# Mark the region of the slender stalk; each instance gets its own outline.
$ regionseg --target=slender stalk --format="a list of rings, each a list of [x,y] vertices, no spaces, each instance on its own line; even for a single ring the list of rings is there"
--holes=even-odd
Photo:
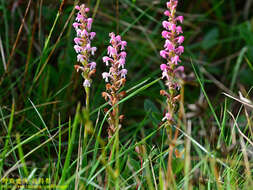
[[[110,154],[109,158],[109,162],[115,158],[116,159],[116,163],[114,173],[114,177],[116,182],[115,187],[115,189],[119,189],[119,177],[118,179],[120,167],[119,160],[119,127],[119,106],[117,104],[119,103],[115,102],[116,105],[114,109],[113,108],[113,113],[116,115],[113,117],[115,132],[115,136],[112,148]],[[106,178],[106,184],[108,183],[108,188],[110,188],[110,183],[107,182],[109,181],[108,176]],[[114,153],[115,151],[115,155],[114,157]],[[116,93],[115,94],[116,96]]]
[[[89,104],[90,92],[90,88],[89,87],[85,87],[86,97],[86,109],[89,113],[90,102]]]
[[[116,136],[115,136],[116,152],[116,157],[115,155],[116,159],[116,190],[119,189],[119,172],[120,168],[119,157],[119,106],[117,105],[115,109],[115,118],[116,116],[115,120]]]
[[[90,97],[90,87],[85,87],[86,96],[85,101],[85,115],[84,132],[83,143],[82,148],[84,151],[85,153],[87,150],[87,143],[88,131],[90,127],[90,115],[89,111],[90,107],[90,101],[89,103]],[[87,164],[87,154],[85,154],[82,160],[82,165],[85,167]]]
[[[168,152],[169,152],[168,156],[167,173],[168,182],[172,182],[173,180],[171,179],[175,177],[173,177],[172,162],[172,158],[174,146],[173,143],[175,142],[171,141],[171,143],[170,143]],[[173,119],[174,111],[174,106],[172,102],[173,101],[172,98],[170,98],[170,100],[169,98],[167,102],[168,104],[168,110],[170,110],[171,116]],[[169,131],[169,133],[168,133],[170,138],[172,139],[172,133],[173,135],[171,125],[174,124],[170,121],[168,121],[168,123],[167,127]],[[175,97],[174,96],[174,90],[170,90],[170,97]]]

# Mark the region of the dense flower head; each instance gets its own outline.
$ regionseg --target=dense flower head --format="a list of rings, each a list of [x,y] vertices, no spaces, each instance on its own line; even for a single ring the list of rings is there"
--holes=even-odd
[[[102,59],[106,66],[110,68],[108,72],[103,72],[101,77],[105,80],[106,84],[106,92],[103,92],[102,96],[103,96],[108,103],[113,106],[114,105],[122,98],[125,93],[124,91],[120,92],[119,91],[121,87],[123,87],[126,81],[127,70],[125,67],[126,58],[127,54],[124,50],[125,50],[127,43],[127,42],[122,40],[120,35],[116,36],[113,32],[109,34],[110,38],[110,44],[107,49],[107,56],[104,56]]]
[[[176,16],[176,9],[178,4],[178,0],[171,0],[167,2],[167,10],[163,14],[169,18],[161,23],[164,29],[161,34],[165,41],[164,45],[164,49],[160,51],[160,56],[166,60],[166,64],[160,64],[160,68],[162,72],[162,78],[166,80],[166,84],[169,90],[169,94],[164,92],[161,94],[167,97],[167,101],[170,105],[166,114],[163,120],[171,120],[173,113],[173,105],[174,107],[173,99],[176,94],[176,90],[180,89],[180,85],[178,81],[178,73],[183,72],[185,67],[178,65],[181,61],[180,56],[184,51],[184,47],[181,45],[184,41],[184,36],[182,35],[183,31],[181,26],[178,26],[178,24],[183,22],[184,19],[183,16]]]
[[[108,46],[107,51],[108,56],[104,56],[102,59],[106,66],[110,67],[109,72],[104,72],[102,75],[103,79],[107,82],[111,81],[111,83],[117,83],[115,82],[122,80],[120,79],[126,78],[127,70],[126,68],[125,70],[125,61],[127,53],[124,51],[127,44],[127,42],[122,40],[120,35],[118,35],[116,36],[113,32],[109,34],[110,38],[110,45]]]
[[[167,2],[167,6],[168,10],[165,11],[164,14],[169,17],[168,20],[162,22],[163,28],[166,29],[162,31],[162,36],[165,40],[164,49],[160,51],[160,54],[162,58],[166,59],[168,65],[167,69],[161,69],[163,73],[164,72],[170,72],[170,71],[175,69],[179,62],[181,62],[180,57],[180,56],[184,51],[184,47],[180,44],[182,44],[184,40],[184,36],[179,34],[183,33],[182,28],[181,26],[177,26],[178,22],[182,23],[183,21],[183,16],[177,16],[176,18],[175,12],[176,14],[176,9],[178,2],[177,0],[169,0],[171,1]],[[164,76],[168,76],[166,75],[164,74]]]
[[[75,21],[77,21],[73,23],[73,27],[74,27],[76,32],[76,36],[74,39],[75,44],[74,48],[77,54],[77,62],[81,63],[82,66],[77,65],[74,67],[78,70],[77,71],[81,70],[84,81],[83,86],[86,87],[90,87],[91,82],[91,78],[90,77],[95,73],[96,67],[96,63],[90,61],[90,56],[95,54],[97,48],[91,46],[91,40],[93,40],[96,35],[96,33],[91,31],[93,20],[92,18],[88,18],[87,13],[89,12],[89,8],[86,7],[85,4],[83,4],[79,6],[78,5],[74,8],[79,11],[78,12]]]

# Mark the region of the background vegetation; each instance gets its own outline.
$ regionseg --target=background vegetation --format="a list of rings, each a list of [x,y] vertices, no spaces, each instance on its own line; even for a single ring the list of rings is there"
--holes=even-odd
[[[161,76],[160,65],[162,61],[159,55],[163,42],[160,34],[162,29],[161,24],[166,1],[160,0],[109,0],[79,1],[88,4],[92,11],[94,20],[93,29],[98,34],[93,42],[98,49],[96,54],[97,72],[92,85],[91,96],[91,118],[92,126],[86,117],[87,113],[82,110],[85,100],[81,77],[73,70],[76,63],[76,54],[73,48],[75,31],[72,26],[74,15],[73,5],[78,1],[67,0],[63,2],[56,0],[0,0],[0,55],[0,177],[29,178],[50,177],[52,184],[67,185],[67,189],[74,189],[79,184],[79,189],[101,189],[105,186],[104,177],[108,175],[109,189],[114,189],[114,180],[109,166],[113,166],[113,161],[103,160],[102,150],[109,150],[112,145],[108,143],[105,116],[103,109],[105,103],[101,95],[105,88],[105,84],[100,74],[106,69],[102,59],[109,41],[109,31],[121,34],[128,43],[127,50],[128,54],[126,66],[128,70],[127,82],[125,88],[128,93],[120,108],[125,117],[120,134],[120,189],[167,189],[166,170],[169,145],[171,141],[163,127],[159,127],[163,114],[164,98],[158,94],[164,87],[163,82],[157,79]],[[185,67],[185,119],[180,128],[179,138],[175,143],[175,151],[173,158],[174,183],[169,188],[180,189],[248,189],[253,186],[252,179],[253,150],[252,145],[252,97],[251,88],[253,84],[253,19],[252,14],[253,4],[251,0],[240,1],[232,0],[200,0],[188,1],[179,2],[179,13],[185,17],[183,27],[185,38],[185,52],[182,57],[182,62]],[[83,125],[90,126],[87,134],[83,137]],[[137,144],[142,150],[139,155],[134,149]],[[81,154],[83,162],[78,162]]]

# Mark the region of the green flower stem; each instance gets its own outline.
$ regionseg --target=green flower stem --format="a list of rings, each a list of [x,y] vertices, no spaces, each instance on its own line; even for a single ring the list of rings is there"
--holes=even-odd
[[[115,123],[116,133],[115,137],[116,151],[116,170],[115,172],[116,176],[115,174],[116,178],[116,187],[115,185],[116,189],[115,187],[116,190],[119,189],[119,171],[120,173],[119,169],[120,171],[119,158],[119,106],[117,105],[115,109]]]
[[[86,97],[86,108],[88,111],[89,113],[89,105],[90,107],[89,103],[90,93],[90,88],[89,87],[85,87]]]
[[[87,148],[87,143],[88,131],[90,127],[91,123],[90,122],[89,105],[90,107],[89,103],[90,93],[90,89],[89,87],[85,87],[86,99],[85,104],[86,102],[85,116],[84,133],[84,138],[82,147],[83,147],[84,152],[86,152]],[[83,158],[82,164],[84,167],[88,164],[87,161],[87,156],[86,154]]]

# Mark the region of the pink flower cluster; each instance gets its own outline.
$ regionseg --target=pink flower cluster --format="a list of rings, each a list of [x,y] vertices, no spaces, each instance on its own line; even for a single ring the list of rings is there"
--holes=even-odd
[[[174,73],[179,70],[183,71],[185,67],[181,66],[177,67],[179,62],[181,62],[181,61],[179,57],[184,51],[184,47],[180,44],[182,44],[184,40],[184,36],[180,34],[183,33],[182,28],[181,26],[177,26],[177,22],[183,23],[183,16],[180,16],[176,17],[175,15],[178,2],[177,0],[170,0],[167,4],[167,8],[170,9],[164,12],[165,15],[169,17],[167,21],[163,21],[162,24],[164,29],[165,29],[162,33],[162,37],[165,38],[164,50],[161,50],[160,53],[161,57],[167,60],[167,64],[161,64],[160,67],[163,73],[162,72],[162,77],[168,79],[166,80],[170,81],[171,75],[170,73]],[[169,86],[170,88],[174,86]]]
[[[84,79],[83,87],[90,87],[91,83],[91,81],[90,77],[95,73],[96,63],[94,62],[90,62],[90,55],[94,55],[94,54],[97,49],[96,47],[92,47],[91,44],[91,40],[97,35],[95,34],[97,33],[89,31],[91,30],[93,20],[92,19],[87,17],[87,13],[89,12],[89,8],[85,7],[84,3],[80,6],[76,6],[75,8],[80,12],[77,13],[76,22],[73,23],[73,27],[74,27],[76,31],[77,37],[74,38],[75,45],[74,48],[77,54],[77,61],[81,63],[82,65],[83,66],[77,65],[75,65],[75,70],[76,68],[77,72],[80,70]]]
[[[108,56],[104,56],[103,58],[103,62],[107,65],[105,66],[110,66],[109,72],[106,72],[102,73],[102,76],[104,80],[105,78],[105,82],[109,82],[109,80],[113,81],[110,83],[116,83],[114,82],[118,81],[123,78],[126,78],[127,73],[127,69],[125,69],[125,60],[127,53],[124,51],[127,44],[127,42],[121,40],[121,36],[117,35],[116,37],[113,32],[109,34],[110,38],[111,36],[110,43],[112,45],[108,46],[107,52]]]
[[[162,22],[163,28],[166,29],[162,31],[162,36],[165,40],[164,49],[160,51],[161,57],[167,61],[167,64],[160,64],[160,68],[162,72],[162,78],[166,80],[166,84],[169,89],[169,94],[162,89],[161,94],[167,97],[167,103],[169,104],[168,111],[162,121],[168,120],[172,120],[172,117],[174,109],[174,104],[178,97],[178,94],[176,97],[176,90],[180,88],[177,78],[178,76],[177,72],[184,72],[184,66],[177,66],[181,61],[180,56],[184,51],[184,47],[181,45],[184,41],[184,36],[182,35],[183,31],[181,26],[177,26],[177,22],[183,23],[183,16],[176,16],[176,9],[178,4],[178,0],[170,0],[167,5],[168,10],[163,13],[168,17],[168,20]]]

